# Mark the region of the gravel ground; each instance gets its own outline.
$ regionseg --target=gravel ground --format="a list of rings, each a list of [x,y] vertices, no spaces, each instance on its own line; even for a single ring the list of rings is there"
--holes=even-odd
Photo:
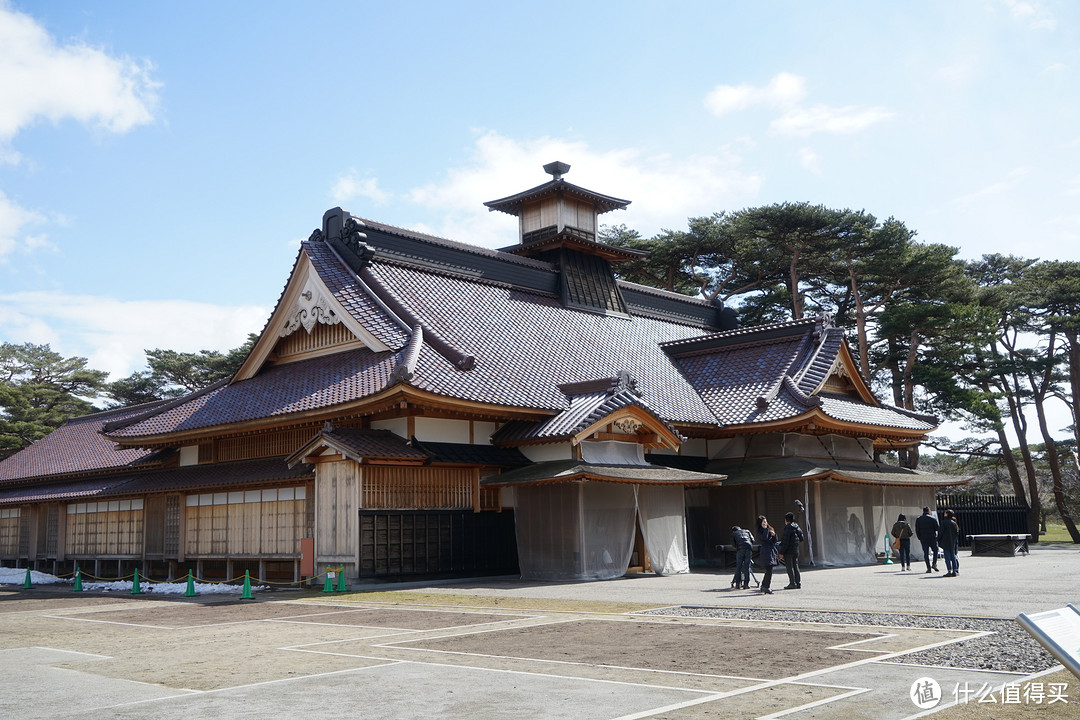
[[[914,665],[990,670],[1023,673],[1035,673],[1058,665],[1057,661],[1014,620],[883,613],[841,612],[791,610],[767,610],[684,606],[647,611],[642,614],[689,617],[720,618],[774,621],[885,626],[975,631],[992,633],[982,637],[950,644],[897,657],[892,661]]]

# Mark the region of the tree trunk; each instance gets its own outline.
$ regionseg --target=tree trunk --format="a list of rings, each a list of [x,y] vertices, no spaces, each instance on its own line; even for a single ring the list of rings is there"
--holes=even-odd
[[[1045,410],[1045,400],[1047,389],[1051,386],[1056,351],[1054,334],[1051,333],[1046,351],[1049,361],[1041,378],[1037,379],[1029,374],[1029,383],[1032,388],[1039,429],[1046,449],[1046,458],[1051,474],[1055,502],[1060,516],[1074,543],[1080,544],[1080,534],[1067,508],[1060,464],[1056,443],[1048,428]]]
[[[791,294],[791,298],[793,315],[793,320],[797,320],[802,319],[803,315],[802,299],[799,292],[799,275],[797,266],[799,261],[800,253],[798,249],[793,249],[791,262],[789,268],[788,286]]]
[[[1073,422],[1073,432],[1077,450],[1080,451],[1080,341],[1077,330],[1070,328],[1066,328],[1062,330],[1067,342],[1068,358],[1068,374],[1071,392],[1072,403],[1070,408]]]
[[[1046,446],[1046,455],[1052,478],[1055,503],[1062,521],[1069,533],[1073,543],[1080,544],[1080,534],[1070,514],[1066,504],[1060,464],[1055,441],[1051,436],[1048,429],[1041,399],[1037,399],[1036,407],[1040,429]]]
[[[1015,495],[1029,506],[1027,517],[1028,532],[1032,535],[1033,540],[1037,543],[1040,533],[1040,527],[1044,528],[1044,515],[1041,504],[1041,499],[1036,489],[1029,499],[1022,478],[1003,425],[999,425],[997,430],[999,445],[1002,452],[1002,459],[1009,473]]]

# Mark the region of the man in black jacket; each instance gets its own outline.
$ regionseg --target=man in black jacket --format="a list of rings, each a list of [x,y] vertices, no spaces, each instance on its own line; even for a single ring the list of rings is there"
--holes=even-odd
[[[915,533],[922,545],[926,567],[926,574],[932,571],[938,571],[937,562],[939,523],[930,513],[930,507],[924,507],[922,514],[915,522]]]
[[[779,548],[779,557],[785,564],[790,582],[784,589],[801,589],[801,573],[799,567],[799,545],[803,538],[803,533],[795,522],[793,513],[789,512],[785,514],[785,526]]]

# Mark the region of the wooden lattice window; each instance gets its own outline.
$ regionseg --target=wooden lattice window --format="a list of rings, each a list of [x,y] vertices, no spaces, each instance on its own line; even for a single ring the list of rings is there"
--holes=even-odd
[[[373,509],[456,509],[463,508],[478,509],[479,470],[475,468],[404,467],[396,466],[364,466],[361,487],[361,507]]]
[[[299,554],[299,539],[304,536],[307,514],[306,487],[288,487],[187,495],[186,500],[185,555],[195,557],[252,556],[260,555],[293,556]]]
[[[163,554],[167,557],[178,557],[180,548],[180,495],[170,495],[166,498],[164,518]]]
[[[0,508],[0,555],[14,557],[19,553],[20,539],[21,508]]]
[[[133,499],[70,504],[67,507],[66,555],[141,555],[143,546],[143,499]]]
[[[317,430],[315,426],[219,440],[217,444],[217,454],[216,461],[220,462],[290,455],[316,434]]]

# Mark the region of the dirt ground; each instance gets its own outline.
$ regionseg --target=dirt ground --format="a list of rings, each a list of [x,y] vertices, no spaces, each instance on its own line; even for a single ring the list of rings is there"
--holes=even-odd
[[[961,638],[964,632],[657,617],[632,614],[646,606],[566,601],[509,602],[505,599],[416,593],[283,594],[246,601],[219,598],[168,598],[0,590],[0,661],[15,662],[33,649],[80,654],[49,661],[48,667],[102,678],[151,684],[181,692],[211,692],[361,670],[410,666],[486,672],[496,693],[513,693],[504,683],[507,677],[542,677],[695,693],[709,702],[685,703],[646,716],[682,720],[689,718],[760,717],[804,707],[812,718],[816,704],[864,691],[844,683],[818,681],[834,668],[886,667],[895,653]],[[958,710],[944,720],[1009,716]],[[6,708],[0,697],[0,715],[25,708]],[[884,718],[868,710],[866,717]],[[1080,706],[1079,696],[1068,711]]]

